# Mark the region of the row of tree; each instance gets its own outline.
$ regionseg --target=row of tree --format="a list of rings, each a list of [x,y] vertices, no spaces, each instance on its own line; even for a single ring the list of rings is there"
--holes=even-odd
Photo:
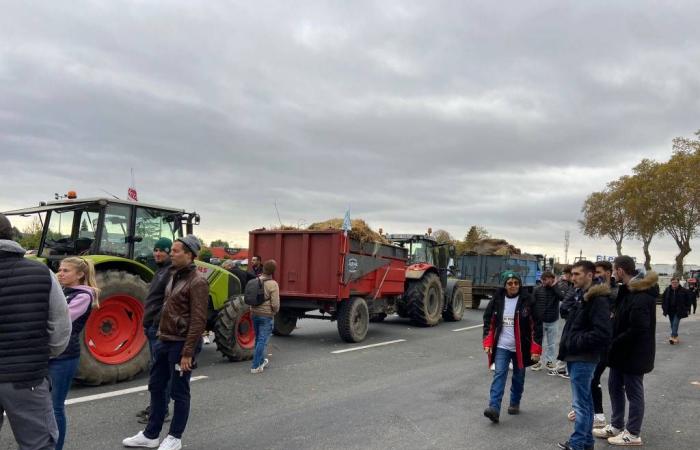
[[[675,276],[682,276],[684,272],[684,259],[692,250],[690,244],[692,238],[697,235],[700,219],[700,130],[695,139],[679,137],[673,140],[673,152],[671,158],[664,163],[645,158],[633,168],[633,175],[626,175],[608,183],[604,190],[590,194],[585,201],[582,208],[583,218],[580,222],[580,227],[586,236],[597,238],[607,237],[614,241],[618,255],[622,254],[623,239],[635,238],[641,241],[645,258],[644,265],[647,270],[651,269],[650,246],[654,237],[665,234],[674,239],[679,251],[675,259]]]
[[[439,229],[433,232],[433,236],[437,241],[439,243],[449,243],[455,245],[455,249],[458,255],[461,255],[473,249],[477,242],[483,239],[489,238],[490,236],[487,230],[483,227],[474,225],[470,227],[466,234],[462,240],[456,240],[450,233],[443,229]]]

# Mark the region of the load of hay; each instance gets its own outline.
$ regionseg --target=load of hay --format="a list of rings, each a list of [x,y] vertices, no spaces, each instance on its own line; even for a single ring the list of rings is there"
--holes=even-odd
[[[385,237],[370,228],[364,220],[360,219],[353,219],[351,222],[351,230],[347,233],[351,238],[356,239],[362,242],[378,242],[386,244],[390,243]],[[311,224],[307,229],[312,230],[342,229],[344,220],[341,218],[334,218],[325,221]]]
[[[487,239],[482,239],[476,242],[467,253],[473,255],[497,255],[501,256],[516,255],[521,255],[521,250],[508,243],[506,240],[501,239],[485,238]]]

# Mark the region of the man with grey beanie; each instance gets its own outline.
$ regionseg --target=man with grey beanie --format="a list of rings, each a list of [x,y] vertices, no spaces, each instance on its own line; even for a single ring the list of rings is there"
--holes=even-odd
[[[154,346],[154,361],[150,373],[149,385],[150,397],[150,413],[146,428],[134,436],[124,439],[122,444],[128,447],[158,448],[162,450],[178,450],[182,448],[181,439],[188,420],[190,409],[190,378],[192,370],[196,367],[195,359],[202,346],[201,337],[206,325],[209,289],[207,281],[198,271],[194,261],[201,247],[196,236],[188,235],[173,242],[170,257],[173,269],[173,275],[167,286],[157,334],[158,340]],[[159,437],[164,423],[167,410],[167,384],[171,382],[170,395],[174,402],[173,414],[168,434],[161,443]]]
[[[48,371],[49,358],[57,356],[65,350],[71,334],[71,324],[66,299],[56,278],[44,264],[24,258],[25,250],[13,240],[12,226],[4,215],[0,213],[0,315],[3,319],[0,325],[0,428],[3,422],[3,414],[6,413],[15,438],[20,449],[54,449],[58,435],[57,425],[54,418]]]

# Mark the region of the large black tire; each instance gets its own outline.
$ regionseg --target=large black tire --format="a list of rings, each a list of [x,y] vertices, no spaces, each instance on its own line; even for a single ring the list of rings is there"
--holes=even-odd
[[[377,313],[370,315],[369,323],[380,323],[384,321],[388,314],[384,313]]]
[[[432,273],[428,273],[418,280],[410,280],[406,292],[409,316],[411,320],[415,325],[424,327],[437,325],[440,321],[443,309],[444,299],[443,291],[439,277]]]
[[[273,330],[273,334],[277,336],[289,336],[296,328],[297,321],[298,317],[290,312],[284,310],[280,310],[274,317]]]
[[[482,298],[481,296],[474,294],[473,293],[472,300],[471,309],[479,309]]]
[[[250,347],[250,340],[244,346],[236,336],[243,335],[250,336],[252,323],[247,319],[250,307],[244,302],[244,296],[240,295],[229,299],[219,313],[214,325],[215,343],[219,352],[220,352],[231,361],[242,361],[252,359],[254,351],[254,345]]]
[[[405,303],[406,302],[400,301],[396,303],[396,312],[399,317],[403,318],[407,318],[409,316],[408,309],[408,308]]]
[[[368,330],[369,318],[369,313],[366,301],[362,298],[358,297],[354,297],[350,299],[340,302],[338,310],[337,321],[337,325],[339,334],[342,339],[347,342],[354,343],[361,342],[366,336]]]
[[[120,364],[107,364],[98,360],[88,347],[85,335],[87,329],[83,329],[80,336],[81,354],[78,371],[75,379],[82,384],[91,385],[109,384],[132,379],[136,375],[148,369],[150,358],[150,353],[147,341],[143,341],[143,346],[139,348],[133,348],[133,357]],[[148,284],[138,276],[121,270],[97,271],[96,278],[100,292],[100,303],[102,308],[110,307],[110,298],[118,294],[127,294],[141,303],[141,314],[127,315],[134,321],[130,324],[120,324],[120,326],[128,325],[134,328],[139,339],[144,335],[142,322],[143,312],[143,306],[148,293]],[[96,314],[97,309],[93,309],[92,315]]]
[[[444,320],[450,322],[462,321],[463,316],[465,311],[464,298],[464,293],[460,287],[455,287],[450,300],[449,304],[446,305],[445,310],[442,314]]]

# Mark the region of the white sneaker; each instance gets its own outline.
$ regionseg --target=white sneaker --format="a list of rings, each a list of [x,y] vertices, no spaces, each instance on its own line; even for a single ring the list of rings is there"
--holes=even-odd
[[[595,414],[594,417],[593,428],[601,428],[605,427],[606,423],[606,419],[604,414]]]
[[[607,439],[618,436],[623,431],[614,427],[610,424],[609,424],[602,428],[596,428],[592,430],[593,436],[599,438],[603,439]]]
[[[263,372],[263,367],[262,366],[255,368],[251,368],[250,372],[252,373],[250,374],[258,374]]]
[[[181,439],[176,438],[170,435],[166,436],[166,437],[158,448],[158,450],[181,450],[182,446]]]
[[[121,443],[126,447],[132,447],[155,448],[159,448],[159,439],[150,439],[145,436],[142,431],[141,431],[134,436],[124,439]]]
[[[542,370],[543,366],[541,363],[542,362],[537,362],[530,367],[532,371],[538,371]]]
[[[623,446],[642,446],[643,444],[640,436],[632,435],[629,431],[625,430],[616,436],[608,438],[608,442],[610,445]]]
[[[269,365],[269,360],[266,358],[265,358],[261,366],[261,369],[263,369]]]

